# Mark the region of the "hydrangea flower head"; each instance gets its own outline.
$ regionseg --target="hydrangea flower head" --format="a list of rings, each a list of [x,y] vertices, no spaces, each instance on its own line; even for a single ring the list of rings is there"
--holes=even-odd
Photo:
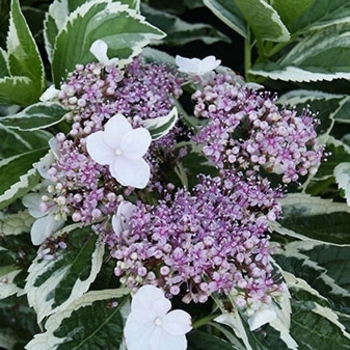
[[[150,177],[150,168],[146,161],[142,158],[146,153],[151,142],[151,136],[148,130],[141,127],[134,130],[131,125],[122,114],[116,114],[107,122],[103,131],[98,131],[89,135],[86,139],[87,150],[92,159],[97,163],[103,165],[109,165],[109,169],[111,174],[118,182],[124,186],[129,186],[142,189],[147,185]]]
[[[203,59],[193,58],[187,58],[177,55],[175,59],[176,64],[179,66],[179,71],[187,74],[194,75],[203,76],[211,72],[217,68],[221,64],[221,60],[217,60],[214,55],[208,56]]]
[[[131,312],[127,319],[124,331],[125,338],[128,350],[185,350],[187,347],[187,342],[185,334],[191,330],[191,318],[189,314],[182,310],[174,310],[169,312],[172,303],[166,298],[161,290],[151,285],[147,285],[140,288],[133,298],[131,305]]]

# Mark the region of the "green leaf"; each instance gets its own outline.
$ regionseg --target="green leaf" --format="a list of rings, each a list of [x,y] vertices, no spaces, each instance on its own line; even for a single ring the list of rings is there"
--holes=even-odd
[[[244,16],[246,20],[252,29],[254,33],[256,38],[260,41],[285,42],[289,41],[290,37],[290,33],[282,21],[275,9],[264,0],[234,0],[234,1]]]
[[[14,77],[10,77],[0,78],[0,104],[16,104],[22,106],[26,106],[37,101],[41,93],[38,95],[36,91],[31,89],[33,81],[27,77],[23,76],[16,76]]]
[[[347,98],[341,109],[340,109],[334,117],[336,122],[346,123],[350,123],[350,99],[347,95]]]
[[[90,48],[93,42],[100,39],[107,43],[109,50],[109,57],[117,57],[121,59],[121,63],[127,63],[131,57],[140,53],[143,47],[147,45],[153,40],[161,39],[165,36],[163,32],[146,22],[144,18],[135,11],[130,9],[125,5],[118,3],[111,3],[110,0],[95,0],[97,1],[87,2],[71,13],[67,21],[57,37],[52,59],[53,79],[57,87],[61,81],[66,77],[67,72],[75,70],[75,64],[84,64],[97,60],[90,52]]]
[[[334,175],[337,183],[340,189],[344,190],[345,194],[345,197],[347,201],[348,206],[350,206],[350,163],[340,163],[335,167],[334,171]]]
[[[323,29],[330,26],[333,26],[339,23],[347,23],[350,15],[350,3],[346,0],[316,0],[311,7],[298,18],[294,21],[290,27],[292,33],[304,33],[308,31],[313,31],[317,29]]]
[[[156,140],[166,135],[175,125],[178,120],[178,111],[176,107],[174,107],[167,116],[157,117],[158,118],[144,120],[142,121],[142,125],[147,129],[148,129],[151,135],[153,140]]]
[[[324,30],[315,32],[315,34],[306,37],[290,50],[286,56],[279,60],[279,64],[285,67],[288,66],[295,66],[312,71],[335,73],[340,72],[349,73],[350,71],[347,67],[347,60],[350,50],[350,27],[347,23],[343,25],[333,26]]]
[[[35,321],[35,312],[29,307],[25,296],[18,297],[12,296],[8,298],[0,301],[0,341],[2,340],[1,336],[5,334],[10,337],[7,339],[13,339],[14,346],[12,350],[24,349],[26,343],[30,341],[35,333],[40,331]],[[14,339],[10,335],[15,335]]]
[[[7,54],[0,46],[0,78],[3,78],[9,75],[7,63]]]
[[[39,177],[37,171],[33,168],[33,164],[41,158],[46,152],[47,148],[24,153],[19,155],[4,159],[0,161],[0,172],[2,174],[0,185],[0,209],[2,209],[21,197],[34,187],[38,183]]]
[[[63,310],[59,311],[50,317],[46,323],[45,328],[48,330],[44,333],[35,335],[35,337],[26,347],[27,350],[42,350],[50,348],[60,350],[83,349],[93,349],[108,348],[119,349],[122,343],[124,322],[121,313],[121,309],[128,299],[125,295],[129,293],[129,289],[113,289],[111,290],[91,291],[78,298]]]
[[[34,220],[34,218],[26,211],[21,211],[16,213],[1,217],[0,218],[0,235],[8,236],[9,235],[18,235],[24,232],[30,232],[30,228]]]
[[[298,0],[298,1],[297,5],[294,0],[274,0],[270,3],[276,11],[277,11],[283,22],[287,25],[288,25],[303,14],[304,13],[310,8],[316,0]]]
[[[13,156],[40,148],[48,148],[48,142],[52,135],[45,131],[40,130],[31,132],[27,132],[23,131],[10,129],[3,126],[0,122],[0,136],[1,142],[0,155],[0,159],[9,158]]]
[[[55,254],[55,259],[51,260],[44,260],[39,257],[36,258],[29,269],[29,274],[25,288],[30,306],[34,308],[37,313],[39,323],[45,317],[53,313],[63,309],[86,292],[100,270],[102,263],[104,251],[104,244],[97,241],[99,236],[92,234],[90,226],[81,228],[77,225],[72,225],[57,233],[53,237],[58,237],[63,233],[68,233],[67,244],[68,248],[58,250]]]
[[[266,63],[262,63],[256,64],[249,70],[249,74],[256,75],[268,78],[273,80],[277,80],[297,82],[308,82],[327,81],[331,81],[337,79],[350,79],[350,72],[333,72],[325,71],[322,69],[312,68],[312,69],[296,67],[297,66],[289,66],[285,67],[281,65],[274,63],[268,62]],[[345,70],[348,70],[347,66]]]
[[[301,349],[308,349],[317,350],[321,349],[340,350],[350,350],[350,338],[344,335],[341,327],[342,325],[334,322],[335,315],[328,309],[324,309],[317,304],[308,302],[307,300],[294,302],[293,307],[293,312],[291,332],[294,338],[298,339],[298,343]]]
[[[327,161],[321,163],[317,173],[313,179],[319,179],[321,180],[333,177],[335,168],[339,163],[346,162],[350,161],[350,147],[338,140],[330,137],[327,143],[326,147],[326,151],[328,154]]]
[[[264,63],[253,66],[250,72],[253,74],[260,75],[274,79],[278,79],[288,81],[306,82],[323,80],[330,81],[336,79],[350,79],[350,69],[348,63],[348,58],[350,54],[350,27],[348,23],[330,27],[307,36],[303,39],[299,41],[297,45],[288,50],[286,55],[284,56],[275,64]]]
[[[244,17],[237,6],[234,1],[230,0],[203,0],[204,5],[208,7],[214,14],[228,26],[234,30],[239,34],[245,38],[247,37],[247,25]]]
[[[23,76],[29,78],[32,82],[30,87],[32,99],[30,103],[36,102],[41,94],[45,86],[45,74],[43,65],[38,48],[21,11],[18,0],[11,0],[10,25],[7,39],[8,61],[9,71],[12,76]]]
[[[210,25],[201,23],[196,23],[190,24],[180,19],[179,17],[165,13],[162,11],[156,10],[144,4],[142,7],[142,12],[150,23],[156,26],[168,35],[162,40],[162,44],[171,45],[183,45],[196,40],[201,40],[206,44],[212,44],[221,41],[229,43],[231,42],[230,38]]]
[[[278,262],[279,266],[284,270],[283,275],[287,282],[291,293],[294,299],[303,298],[307,297],[307,300],[311,301],[340,313],[349,314],[350,310],[349,269],[348,255],[350,251],[350,246],[337,246],[308,241],[296,241],[283,246],[281,250],[274,255],[274,259]],[[285,271],[288,271],[287,275]]]
[[[187,335],[188,343],[188,350],[201,350],[205,349],[216,350],[233,350],[238,349],[227,341],[214,335],[208,334],[208,332],[198,330],[194,330]]]
[[[350,219],[350,208],[344,203],[337,203],[330,200],[322,199],[318,197],[312,197],[306,194],[290,194],[285,198],[280,200],[283,212],[283,218],[276,223],[272,223],[271,227],[280,234],[303,240],[311,240],[321,242],[325,242],[338,245],[345,244],[350,244],[350,233],[348,227],[348,223]]]
[[[11,129],[16,129],[24,131],[32,131],[47,128],[54,125],[58,124],[63,118],[65,114],[69,112],[69,110],[65,109],[59,103],[41,102],[36,104],[35,104],[28,107],[23,110],[15,115],[1,118],[0,121],[1,124]]]

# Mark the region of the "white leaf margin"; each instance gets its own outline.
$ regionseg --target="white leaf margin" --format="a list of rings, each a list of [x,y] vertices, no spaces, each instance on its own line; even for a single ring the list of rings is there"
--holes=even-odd
[[[303,261],[303,265],[307,266],[319,272],[321,276],[317,277],[322,280],[326,285],[330,287],[330,293],[344,297],[350,298],[350,292],[335,283],[335,280],[328,275],[324,267],[318,265],[316,261],[311,260],[308,256],[299,251],[307,251],[312,249],[317,246],[321,245],[325,245],[324,242],[320,242],[314,241],[308,240],[310,241],[298,241],[292,242],[284,246],[278,253],[288,258],[293,257],[299,259]],[[306,283],[308,282],[298,284],[301,281],[295,280],[298,282],[294,285],[297,287],[306,287],[305,290],[314,295],[320,297],[319,292],[315,291],[311,293],[311,287]],[[291,282],[291,279],[288,279],[289,283]],[[328,300],[324,298],[324,296],[323,299]]]
[[[2,194],[0,196],[0,208],[2,208],[6,206],[11,203],[14,199],[15,197],[18,198],[18,194],[22,191],[27,192],[30,188],[34,186],[38,179],[38,173],[36,169],[32,168],[25,174],[21,176],[20,177],[19,181],[14,184],[7,190]]]
[[[38,287],[35,287],[35,280],[42,275],[49,264],[57,262],[57,260],[44,260],[37,256],[31,265],[28,270],[29,274],[27,278],[25,287],[24,289],[27,295],[29,306],[33,307],[37,314],[37,322],[39,323],[46,317],[54,313],[59,312],[67,307],[68,305],[81,296],[88,290],[90,285],[95,279],[102,265],[105,248],[105,245],[100,242],[97,242],[95,250],[92,255],[92,264],[89,277],[83,281],[77,279],[75,284],[68,299],[60,305],[54,308],[53,309],[54,299],[47,300],[47,296],[52,292],[61,281],[63,277],[69,268],[69,266],[59,270],[57,270],[42,284]],[[78,224],[74,224],[69,227],[56,232],[53,237],[62,235],[82,226]]]
[[[249,70],[249,74],[261,76],[275,80],[298,82],[302,83],[303,82],[332,81],[338,79],[343,79],[350,80],[350,73],[344,72],[329,73],[319,72],[313,72],[300,68],[293,66],[282,67],[272,71],[260,69],[253,68]]]
[[[141,124],[144,127],[149,131],[151,135],[153,140],[157,140],[164,136],[174,127],[178,120],[178,111],[176,107],[173,107],[171,111],[170,111],[168,115],[159,117],[152,119],[147,119],[142,121]],[[166,128],[163,130],[161,129]]]
[[[312,196],[308,194],[302,193],[290,193],[287,197],[279,199],[278,201],[282,206],[284,213],[288,213],[287,206],[294,206],[301,205],[305,210],[309,210],[308,215],[321,215],[330,214],[338,212],[344,212],[350,214],[350,208],[347,204],[338,202],[334,202],[330,199],[324,199],[317,197]],[[311,244],[325,244],[324,241],[311,238],[284,227],[278,222],[271,222],[270,225],[271,230],[275,231],[280,234],[296,238],[304,243],[311,242]],[[347,244],[340,244],[329,242],[325,243],[329,245],[340,246],[347,246]]]
[[[56,312],[56,313],[49,317],[45,325],[46,332],[44,333],[35,335],[33,339],[25,347],[25,349],[30,350],[41,350],[54,349],[64,341],[63,337],[58,344],[59,339],[54,336],[54,332],[60,325],[65,318],[69,318],[74,311],[80,308],[91,305],[96,301],[120,298],[125,295],[130,293],[130,289],[126,288],[121,288],[119,289],[112,289],[96,291],[92,291],[88,292],[72,302],[63,309]]]
[[[60,31],[57,36],[56,41],[63,32],[67,32],[69,26],[73,26],[73,22],[79,18],[77,17],[84,17],[89,11],[92,7],[98,4],[106,4],[106,6],[102,12],[103,13],[98,14],[98,17],[102,17],[107,14],[110,15],[121,13],[123,12],[134,19],[138,20],[140,23],[146,25],[151,28],[158,32],[158,34],[147,33],[143,35],[143,40],[138,41],[136,44],[131,47],[132,52],[129,58],[125,59],[120,59],[119,63],[119,67],[122,67],[127,64],[131,62],[132,57],[136,56],[142,52],[142,48],[146,46],[152,42],[152,40],[160,40],[166,36],[166,34],[158,28],[147,22],[145,17],[139,14],[138,10],[131,9],[125,4],[118,2],[113,2],[113,0],[96,0],[92,1],[88,1],[80,6],[69,15]],[[53,50],[52,58],[56,57],[55,56],[55,50]],[[104,40],[104,37],[99,39]]]
[[[334,169],[334,175],[339,188],[344,190],[347,203],[348,206],[350,206],[350,164],[349,162],[345,162],[337,165]]]

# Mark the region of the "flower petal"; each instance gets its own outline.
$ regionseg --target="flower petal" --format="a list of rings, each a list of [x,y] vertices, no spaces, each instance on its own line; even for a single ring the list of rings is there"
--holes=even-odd
[[[150,133],[147,129],[140,127],[141,128],[134,129],[125,134],[121,140],[120,148],[124,156],[128,158],[135,159],[143,157],[147,151],[151,143],[152,139]]]
[[[91,158],[97,163],[103,165],[109,164],[114,160],[115,156],[113,149],[106,144],[104,140],[104,132],[99,131],[94,133],[87,136],[86,140],[86,144],[87,150]]]
[[[140,288],[134,296],[132,300],[131,307],[131,312],[135,309],[144,308],[151,308],[151,306],[156,300],[164,298],[164,294],[162,290],[151,285],[145,285]],[[171,308],[169,306],[169,308],[167,311]]]
[[[58,94],[60,90],[56,89],[54,85],[50,85],[39,98],[40,101],[45,102],[50,101],[57,98]]]
[[[124,335],[126,344],[128,350],[151,350],[149,344],[149,340],[151,337],[155,327],[153,324],[149,325],[138,322],[136,319],[129,317],[128,316],[124,330]]]
[[[119,60],[120,59],[116,58],[109,59],[107,55],[108,46],[107,43],[102,40],[96,40],[91,46],[90,48],[90,52],[95,56],[97,60],[105,66],[108,67],[117,65]]]
[[[65,221],[63,220],[55,220],[54,216],[48,215],[43,217],[36,220],[32,226],[31,231],[31,240],[34,246],[35,245],[39,245],[41,244],[49,237],[54,233],[64,226]]]
[[[44,212],[39,209],[40,203],[42,202],[41,199],[42,195],[38,193],[30,193],[26,195],[25,195],[22,200],[23,205],[27,208],[31,216],[35,218],[40,218],[48,214],[46,213],[48,212]]]
[[[198,66],[198,75],[205,75],[205,74],[210,72],[217,68],[221,63],[221,60],[216,60],[216,57],[211,55],[206,57],[202,60],[200,62]]]
[[[252,316],[248,318],[248,322],[250,330],[253,331],[261,327],[261,326],[274,320],[277,316],[276,312],[274,308],[273,304],[269,305],[265,305],[256,311]]]
[[[114,150],[119,147],[122,139],[125,134],[132,130],[132,126],[128,121],[122,114],[118,113],[108,120],[109,121],[105,124],[104,131],[104,141]]]
[[[113,215],[112,220],[112,226],[114,231],[117,236],[121,235],[123,231],[129,229],[129,222],[128,222],[132,214],[136,207],[135,205],[130,202],[126,201],[123,201],[119,204],[116,215]]]
[[[198,58],[191,58],[193,59],[183,57],[178,55],[175,57],[175,61],[179,68],[178,70],[181,72],[193,74],[195,74],[197,73],[198,65],[200,61]]]
[[[150,344],[150,349],[153,350],[186,350],[187,348],[187,340],[185,336],[185,335],[178,336],[174,336],[165,331],[160,327],[158,327],[153,331],[152,335],[149,340]]]
[[[115,157],[110,165],[110,173],[121,185],[125,186],[129,186],[141,189],[146,187],[150,177],[150,168],[147,162],[143,158],[137,159],[129,159],[122,156],[118,156],[120,157]]]
[[[164,330],[165,330],[170,334],[174,335],[175,336],[183,335],[190,331],[192,328],[191,320],[191,316],[186,312],[182,310],[174,310],[170,312],[163,318],[162,322],[162,326]]]

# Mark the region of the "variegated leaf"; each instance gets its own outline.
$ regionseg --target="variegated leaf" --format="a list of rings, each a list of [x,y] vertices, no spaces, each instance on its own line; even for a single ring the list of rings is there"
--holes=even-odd
[[[304,241],[310,241],[322,243],[326,242],[335,245],[350,245],[350,233],[348,229],[348,223],[350,219],[350,208],[344,203],[337,203],[330,200],[320,198],[301,193],[297,194],[289,194],[287,197],[280,200],[283,211],[283,218],[277,222],[271,224],[271,228],[280,234],[303,240]]]
[[[288,25],[290,24],[304,13],[313,5],[316,0],[298,0],[297,6],[294,0],[272,0],[270,3],[273,7],[278,13],[285,24]]]
[[[62,311],[70,304],[81,296],[88,290],[90,285],[95,279],[101,267],[104,253],[104,244],[98,242],[98,236],[92,233],[90,227],[84,227],[82,228],[77,225],[72,225],[53,235],[57,237],[64,233],[68,234],[66,249],[60,249],[54,253],[55,258],[51,260],[47,260],[43,259],[39,256],[35,259],[29,269],[29,274],[25,288],[28,296],[29,305],[33,307],[37,314],[38,322],[55,312]]]
[[[0,79],[0,104],[17,104],[20,106],[26,106],[32,103],[37,101],[40,95],[37,91],[32,92],[31,87],[33,83],[32,79],[25,76],[16,76],[12,77],[5,77]]]
[[[16,213],[8,215],[0,215],[0,235],[18,235],[24,232],[29,232],[34,219],[27,211],[21,211]]]
[[[96,60],[90,51],[91,44],[99,39],[105,41],[108,46],[108,53],[109,57],[119,57],[121,64],[128,62],[134,56],[140,53],[143,47],[147,45],[153,40],[162,39],[165,34],[158,29],[146,22],[144,17],[138,14],[137,11],[131,9],[126,5],[108,0],[97,0],[85,3],[70,14],[64,26],[57,36],[52,56],[53,79],[57,87],[68,71],[73,71],[76,64],[85,64]]]
[[[276,80],[280,80],[300,82],[320,81],[321,80],[331,81],[335,79],[349,79],[350,75],[350,69],[347,63],[348,57],[350,53],[350,25],[347,23],[342,25],[334,26],[307,36],[301,40],[292,48],[288,50],[287,54],[280,59],[276,64],[264,63],[252,67],[250,73],[270,78]]]
[[[178,112],[176,107],[174,107],[170,112],[168,115],[152,119],[148,119],[143,121],[142,124],[146,129],[148,129],[151,135],[153,140],[156,140],[162,137],[168,133],[175,125],[178,120]]]
[[[308,293],[308,300],[316,302],[325,307],[331,307],[334,311],[346,313],[350,313],[350,286],[348,260],[350,250],[350,246],[342,246],[330,245],[309,241],[296,241],[286,245],[274,255],[274,259],[276,260],[283,270],[291,274],[288,278],[285,272],[283,274],[290,287],[302,291],[302,295]],[[298,298],[295,291],[291,294]],[[293,280],[290,276],[294,275]]]
[[[335,167],[334,171],[334,175],[337,183],[340,189],[344,191],[348,206],[350,206],[350,163],[340,163]]]
[[[91,291],[81,296],[61,310],[52,315],[45,324],[46,332],[41,334],[37,334],[31,342],[26,345],[26,350],[40,350],[49,349],[65,350],[85,348],[89,349],[105,347],[118,349],[123,341],[123,328],[124,324],[121,309],[127,299],[128,289],[114,289],[112,290]],[[81,320],[85,320],[82,328],[81,324]]]
[[[267,1],[263,0],[234,0],[237,6],[240,10],[254,33],[256,38],[260,41],[285,42],[289,41],[290,37],[290,33],[277,12]]]
[[[7,54],[1,47],[0,49],[0,78],[3,78],[9,75],[8,66],[7,58]]]
[[[47,149],[39,149],[1,160],[0,163],[0,171],[7,176],[3,176],[0,185],[0,209],[4,208],[17,199],[21,197],[34,187],[39,182],[39,176],[36,170],[31,166],[46,153]]]
[[[62,121],[65,114],[69,112],[69,110],[62,107],[59,103],[49,102],[42,102],[31,105],[20,112],[14,115],[6,117],[1,118],[0,121],[1,124],[11,129],[16,129],[26,131],[32,131],[37,130],[44,129],[57,124]]]
[[[199,23],[189,23],[182,20],[178,17],[150,7],[143,3],[142,9],[142,13],[147,19],[151,23],[168,34],[159,44],[172,45],[184,45],[197,40],[200,40],[207,44],[211,44],[222,41],[227,43],[231,42],[230,38],[209,24]]]
[[[45,86],[45,74],[44,67],[38,48],[21,11],[20,5],[18,0],[11,0],[11,5],[9,29],[7,40],[7,45],[8,63],[9,71],[12,76],[23,76],[29,78],[32,82],[30,87],[31,95],[31,99],[28,104],[32,103],[37,101]]]
[[[337,24],[348,23],[350,15],[350,3],[346,0],[316,0],[309,9],[300,16],[294,20],[290,27],[291,33],[304,33],[313,31],[318,30],[333,26]]]
[[[234,1],[226,0],[203,0],[204,5],[205,5],[221,20],[228,26],[234,30],[239,34],[245,38],[247,37],[247,24],[245,19],[241,12],[237,6]]]

